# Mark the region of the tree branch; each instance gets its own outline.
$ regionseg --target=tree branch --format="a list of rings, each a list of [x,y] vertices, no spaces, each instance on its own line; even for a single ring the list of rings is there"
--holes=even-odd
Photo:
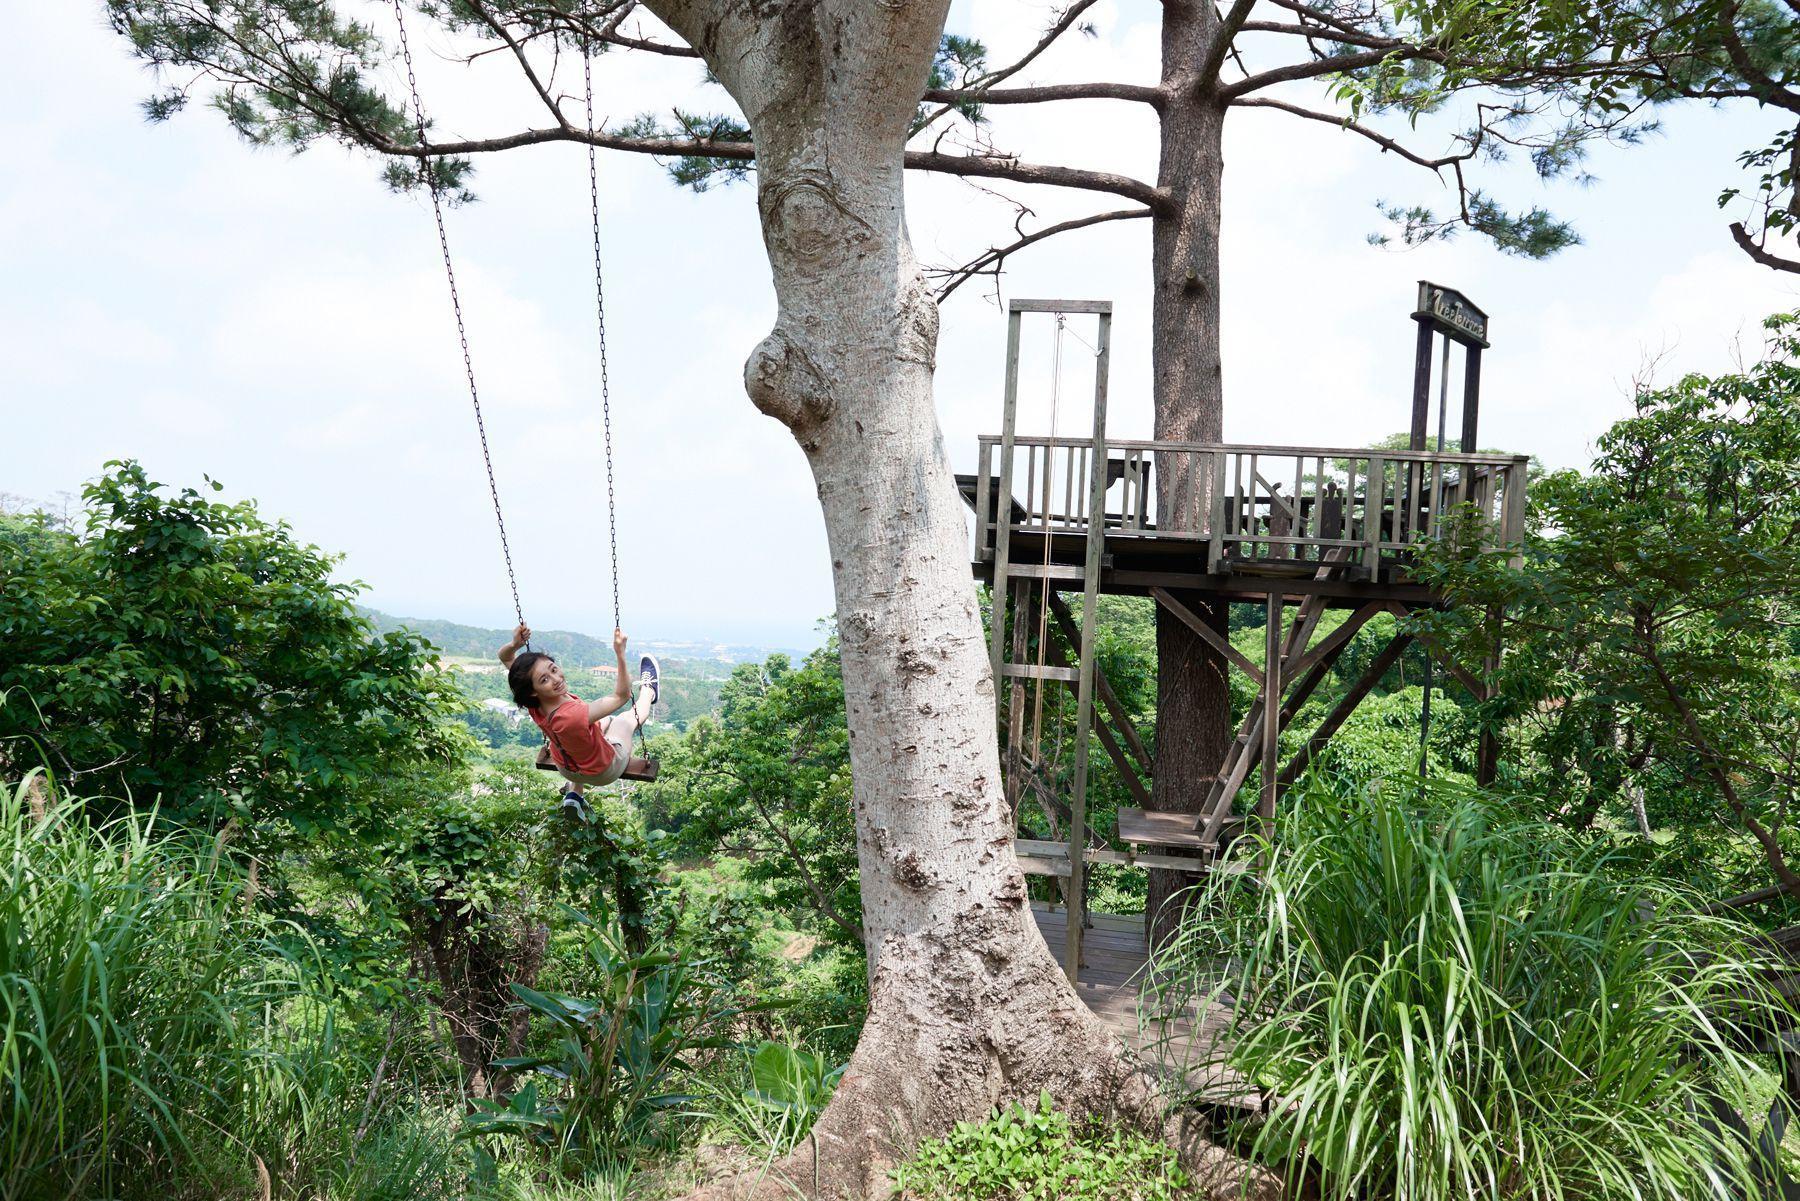
[[[1198,74],[1202,87],[1209,86],[1219,75],[1235,38],[1248,19],[1256,0],[1234,0],[1232,7],[1222,20],[1209,43]]]
[[[1349,29],[1321,28],[1298,24],[1267,21],[1247,21],[1242,27],[1241,32],[1261,32],[1274,33],[1311,39],[1323,37],[1335,42],[1372,48],[1400,48],[1406,44],[1401,39],[1379,36]]]
[[[1267,98],[1248,98],[1232,101],[1232,107],[1252,107],[1276,109],[1310,120],[1328,124],[1355,133],[1416,164],[1434,171],[1466,159],[1475,151],[1429,159],[1412,151],[1393,139],[1375,130],[1349,119],[1311,110],[1283,101]]]
[[[945,273],[948,282],[937,291],[936,298],[940,304],[962,284],[977,274],[998,273],[1000,266],[1009,255],[1035,243],[1058,234],[1107,222],[1147,217],[1153,215],[1149,208],[1136,208],[1095,214],[1059,223],[1023,236],[1008,246],[990,249],[976,259]]]
[[[1158,87],[1117,83],[1096,82],[1092,83],[1047,85],[995,90],[984,86],[956,89],[930,89],[921,96],[924,101],[951,105],[971,102],[985,104],[1015,104],[1062,100],[1111,99],[1138,102],[1160,107],[1166,99],[1165,93]]]
[[[841,914],[814,879],[796,845],[785,829],[774,821],[755,790],[746,788],[746,794],[766,825],[782,843],[798,871],[806,888],[812,895],[822,914],[853,938],[859,946],[866,946],[866,937],[860,925],[852,922]]]
[[[506,28],[503,23],[491,14],[480,0],[469,0],[470,6],[490,29],[500,38],[512,52],[528,82],[561,127],[567,128],[571,127],[560,108],[531,64],[523,46]]]
[[[1408,58],[1427,56],[1428,52],[1422,48],[1403,45],[1397,47],[1376,49],[1328,56],[1269,70],[1234,83],[1220,90],[1220,98],[1228,102],[1248,93],[1278,84],[1373,66],[1395,55]]]
[[[1017,73],[1043,53],[1074,24],[1081,14],[1094,5],[1099,0],[1074,0],[1031,49],[1009,66],[991,72],[972,81],[967,90],[972,91],[991,87]],[[956,110],[954,104],[945,104],[925,118],[920,124],[916,133],[933,124],[947,114]]]
[[[1132,178],[1105,172],[1023,162],[1015,158],[998,155],[960,155],[929,151],[906,151],[905,166],[911,170],[922,170],[962,176],[1006,179],[1016,183],[1037,184],[1111,193],[1136,201],[1157,212],[1167,211],[1171,202],[1161,189]]]
[[[1761,245],[1750,235],[1742,222],[1732,222],[1729,227],[1734,240],[1742,251],[1759,264],[1778,271],[1800,273],[1800,262],[1783,258],[1769,251]]]

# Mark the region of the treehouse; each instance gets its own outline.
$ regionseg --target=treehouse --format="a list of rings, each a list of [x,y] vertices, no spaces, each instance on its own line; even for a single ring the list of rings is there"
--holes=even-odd
[[[973,570],[992,587],[991,656],[1000,705],[1005,789],[1014,812],[1029,793],[1061,838],[1017,842],[1018,859],[1026,872],[1061,878],[1064,909],[1037,912],[1048,942],[1095,1012],[1137,1025],[1121,994],[1145,959],[1135,921],[1085,910],[1085,868],[1097,862],[1185,872],[1244,870],[1231,856],[1232,839],[1248,820],[1273,818],[1281,797],[1415,639],[1403,630],[1390,638],[1284,764],[1279,738],[1373,616],[1443,606],[1445,599],[1412,572],[1421,544],[1452,534],[1490,549],[1517,547],[1523,531],[1527,457],[1475,453],[1481,351],[1486,345],[1486,316],[1454,291],[1421,283],[1411,448],[1391,450],[1110,439],[1105,432],[1112,304],[1099,301],[1015,300],[1010,303],[1004,404],[1000,432],[979,437],[975,472],[957,480],[974,513]],[[1206,787],[1199,813],[1152,812],[1149,749],[1095,659],[1098,599],[1102,594],[1150,597],[1255,684],[1256,699]],[[1095,323],[1092,419],[1080,434],[1026,435],[1018,427],[1022,320],[1037,313],[1054,319],[1059,338],[1071,320]],[[1138,806],[1118,809],[1116,830],[1096,831],[1087,823],[1090,741],[1113,765]],[[1220,600],[1258,605],[1266,616],[1263,662],[1242,654],[1200,610]],[[1043,692],[1054,687],[1074,693],[1073,738],[1056,781],[1044,769]],[[1453,340],[1466,348],[1461,449],[1443,450],[1449,352]],[[1425,648],[1460,684],[1482,697],[1493,663],[1465,667],[1428,643]],[[1441,338],[1439,449],[1427,449],[1432,351]],[[1250,813],[1236,813],[1238,795],[1258,765],[1265,765]],[[1330,610],[1347,610],[1347,619],[1321,635],[1321,618]],[[1494,747],[1484,744],[1478,757],[1484,774],[1492,771]],[[1083,957],[1090,930],[1096,954]]]

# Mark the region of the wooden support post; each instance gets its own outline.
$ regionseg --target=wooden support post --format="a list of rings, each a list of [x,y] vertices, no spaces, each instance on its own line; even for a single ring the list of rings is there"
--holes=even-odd
[[[1281,786],[1291,786],[1324,748],[1343,723],[1399,659],[1412,640],[1412,635],[1401,633],[1395,636],[1322,723],[1309,741],[1279,775]]]
[[[1100,517],[1105,507],[1107,451],[1105,430],[1110,349],[1110,306],[1099,314],[1095,376],[1094,406],[1084,592],[1078,667],[1079,673],[1074,751],[1074,781],[1071,802],[1069,902],[1065,969],[1072,984],[1077,981],[1082,958],[1082,935],[1086,912],[1085,883],[1086,794],[1088,779],[1088,740],[1092,722],[1095,668],[1094,655],[1098,596],[1106,527]]]
[[[1007,706],[1008,734],[1003,779],[1009,809],[1016,823],[1020,796],[1019,774],[1025,739],[1025,685],[1022,677],[1012,677],[1007,680]],[[1030,581],[1021,579],[1009,585],[1013,594],[1011,663],[1024,662],[1029,654],[1029,632],[1036,624],[1032,610]],[[1038,748],[1033,748],[1030,757],[1034,763],[1039,757]],[[997,580],[995,586],[997,590],[1008,586]]]
[[[1497,605],[1488,609],[1489,643],[1488,653],[1484,660],[1483,671],[1488,697],[1492,696],[1496,683],[1500,663],[1503,626],[1503,610]],[[1479,736],[1475,779],[1478,786],[1486,787],[1491,785],[1496,777],[1499,754],[1499,742],[1495,732],[1484,723]]]
[[[1462,454],[1478,454],[1478,424],[1480,377],[1482,347],[1469,343],[1466,347],[1465,378],[1463,397],[1463,414],[1460,447]]]
[[[1412,417],[1409,447],[1412,451],[1424,451],[1427,444],[1430,402],[1431,356],[1434,334],[1431,326],[1426,321],[1418,321]]]
[[[999,471],[996,505],[995,556],[991,592],[993,611],[990,626],[992,678],[997,691],[1000,684],[1005,642],[1005,624],[1012,518],[1012,479],[1015,448],[1021,319],[1021,310],[1015,306],[1009,314]]]
[[[1370,457],[1365,485],[1364,508],[1364,565],[1368,571],[1370,584],[1379,583],[1382,535],[1382,524],[1385,507],[1385,485],[1386,463],[1382,456],[1374,455]]]
[[[1262,716],[1260,760],[1263,766],[1262,788],[1258,811],[1266,836],[1272,837],[1278,793],[1277,775],[1280,703],[1282,679],[1282,635],[1283,595],[1272,591],[1267,597],[1264,678],[1263,689],[1265,697]]]

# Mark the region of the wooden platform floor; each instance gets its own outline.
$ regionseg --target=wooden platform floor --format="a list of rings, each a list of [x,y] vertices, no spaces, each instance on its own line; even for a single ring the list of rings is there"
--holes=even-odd
[[[1076,987],[1083,1001],[1149,1064],[1161,1071],[1183,1075],[1187,1089],[1208,1103],[1254,1108],[1258,1098],[1240,1077],[1206,1060],[1213,1058],[1228,1016],[1217,1006],[1199,1014],[1191,1004],[1179,1013],[1150,1016],[1153,999],[1141,996],[1148,958],[1141,915],[1090,914],[1083,945],[1083,964]],[[1066,967],[1066,913],[1041,902],[1032,902],[1033,916],[1057,963]]]

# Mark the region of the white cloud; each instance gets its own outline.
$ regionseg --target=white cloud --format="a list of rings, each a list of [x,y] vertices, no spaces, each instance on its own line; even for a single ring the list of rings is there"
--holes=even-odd
[[[301,157],[248,150],[204,110],[147,129],[133,104],[150,86],[115,36],[83,5],[31,5],[0,65],[0,135],[11,149],[0,191],[0,350],[8,440],[31,447],[7,488],[39,497],[77,486],[112,455],[141,456],[160,479],[192,483],[208,472],[347,559],[383,608],[501,624],[511,609],[427,205],[385,193],[368,158],[324,145]],[[1599,161],[1600,186],[1546,195],[1579,218],[1589,243],[1547,265],[1506,260],[1474,239],[1404,255],[1367,248],[1374,199],[1436,195],[1430,177],[1329,127],[1247,112],[1233,116],[1226,141],[1224,279],[1228,437],[1355,444],[1404,426],[1409,410],[1413,281],[1424,275],[1461,287],[1495,314],[1484,407],[1485,440],[1569,464],[1623,407],[1619,392],[1647,349],[1672,344],[1667,371],[1727,367],[1731,333],[1794,301],[1786,284],[1732,256],[1709,203],[1742,130],[1729,115],[1695,115],[1651,147]],[[750,188],[677,193],[652,160],[614,155],[600,160],[626,616],[640,636],[780,629],[799,641],[832,605],[828,561],[811,476],[791,438],[743,397],[742,363],[775,314]],[[537,624],[603,629],[610,603],[584,153],[558,145],[483,159],[475,183],[483,202],[448,214],[499,481],[528,612]],[[1127,221],[1023,251],[1006,268],[1005,293],[1115,300],[1111,427],[1118,434],[1149,432],[1149,226]],[[990,110],[993,141],[1028,158],[1156,176],[1155,123],[1130,104],[1091,102]],[[944,306],[936,395],[952,461],[971,463],[975,435],[998,426],[1005,319],[976,280]],[[485,134],[547,119],[501,55],[465,66],[435,33],[417,38],[421,88],[441,129]],[[1089,11],[1098,34],[1054,48],[1013,83],[1085,78],[1154,81],[1159,49],[1154,13],[1106,0]],[[910,177],[908,221],[922,260],[956,263],[1007,235],[1015,209],[957,179]],[[607,117],[726,106],[695,63],[616,53],[597,64],[598,110]],[[1004,62],[1033,43],[1056,9],[1045,0],[968,0],[952,16]],[[1039,223],[1122,205],[1118,198],[1025,189]],[[1028,411],[1047,420],[1047,327],[1032,331],[1025,367]],[[1071,343],[1060,424],[1082,425],[1089,384]],[[1538,197],[1528,172],[1505,176],[1509,196]]]

